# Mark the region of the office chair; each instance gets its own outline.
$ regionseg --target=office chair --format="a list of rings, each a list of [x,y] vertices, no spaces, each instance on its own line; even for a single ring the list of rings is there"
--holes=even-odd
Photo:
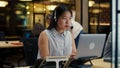
[[[38,46],[38,38],[32,37],[30,38],[22,38],[21,40],[23,43],[24,50],[25,56],[26,64],[30,66],[34,65],[35,61],[37,60]]]
[[[31,31],[28,31],[23,33],[23,38],[30,38],[31,34]]]

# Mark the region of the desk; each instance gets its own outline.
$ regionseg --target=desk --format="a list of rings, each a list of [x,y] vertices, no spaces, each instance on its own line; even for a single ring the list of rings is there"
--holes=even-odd
[[[12,48],[23,47],[23,43],[18,41],[0,41],[0,48]]]
[[[104,62],[103,59],[96,59],[92,60],[93,65],[92,68],[112,68],[111,65],[112,64],[108,62]],[[24,67],[23,68],[31,68],[28,66]],[[14,67],[17,68],[21,68],[23,67]],[[89,62],[85,63],[88,64],[89,64]]]
[[[95,59],[93,60],[92,61],[93,65],[92,68],[111,68],[111,63],[109,62],[104,62],[103,59]],[[89,62],[85,63],[88,64],[89,64]]]
[[[16,49],[17,51],[18,49],[16,48],[20,48],[23,47],[23,43],[18,41],[0,41],[0,52],[1,50],[0,55],[1,55],[0,58],[2,58],[0,61],[2,65],[0,66],[3,67],[3,65],[9,65],[13,67],[14,65],[10,63],[6,62],[3,61],[5,60],[8,56],[9,58],[9,54],[11,56],[12,55],[16,55],[17,53]],[[2,60],[3,58],[4,60]],[[6,50],[7,50],[7,51],[6,52]],[[4,54],[4,55],[3,56],[3,54]],[[5,58],[4,59],[4,57],[5,57]]]

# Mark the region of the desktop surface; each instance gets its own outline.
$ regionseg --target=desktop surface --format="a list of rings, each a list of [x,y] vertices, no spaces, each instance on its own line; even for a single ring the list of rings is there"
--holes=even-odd
[[[104,62],[104,61],[101,57],[100,59],[96,59],[92,60],[93,66],[90,68],[112,68],[111,65],[112,64],[108,62]],[[23,66],[25,67],[14,67],[17,68],[30,68],[30,66],[25,66],[27,67]],[[84,64],[91,64],[88,62],[86,63]]]

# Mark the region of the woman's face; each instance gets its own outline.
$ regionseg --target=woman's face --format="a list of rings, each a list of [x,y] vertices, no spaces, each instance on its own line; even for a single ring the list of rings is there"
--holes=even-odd
[[[70,27],[71,19],[71,13],[68,11],[64,12],[58,19],[57,25],[57,29],[61,30],[65,30],[69,28]]]

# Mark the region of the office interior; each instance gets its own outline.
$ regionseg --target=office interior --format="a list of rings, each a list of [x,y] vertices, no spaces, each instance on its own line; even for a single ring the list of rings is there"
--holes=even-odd
[[[120,52],[116,51],[120,49],[116,47],[119,47],[119,38],[115,38],[118,37],[119,37],[119,19],[118,17],[119,17],[119,8],[118,7],[120,2],[118,1],[120,0],[0,0],[0,32],[4,33],[5,39],[5,40],[10,41],[15,40],[19,40],[24,37],[24,33],[26,32],[30,32],[33,28],[34,24],[39,22],[40,23],[41,23],[46,29],[48,25],[46,22],[46,15],[52,12],[56,6],[60,4],[64,4],[70,7],[76,11],[76,13],[75,20],[80,23],[83,27],[84,28],[83,32],[85,33],[92,34],[103,34],[103,33],[107,35],[108,37],[109,32],[113,31],[112,34],[112,40],[113,50],[117,48],[117,50],[112,52],[115,59],[118,59],[118,53]],[[119,64],[117,60],[113,61],[110,63],[106,65],[109,65],[107,68],[110,67],[118,67],[118,63]],[[117,9],[113,9],[113,7],[117,7],[118,8],[118,12],[114,12],[114,13],[112,12],[116,10]],[[20,47],[20,53],[21,53],[21,45]],[[114,64],[116,65],[111,65],[112,63],[116,63]],[[114,22],[118,23],[118,24],[112,23]],[[21,57],[17,59],[19,60]],[[117,18],[118,19],[116,20],[115,18]],[[19,48],[17,49],[14,50],[18,50]],[[2,3],[3,1],[4,3],[4,4]],[[116,15],[118,13],[118,16]],[[20,66],[19,63],[18,66]],[[115,27],[117,28],[112,28]],[[6,50],[9,48],[5,49]],[[96,68],[98,67],[93,67]],[[40,22],[39,21],[40,18]],[[105,64],[107,63],[103,63]],[[105,68],[104,66],[103,68]],[[118,5],[115,5],[116,4]],[[99,64],[99,61],[98,62]]]

